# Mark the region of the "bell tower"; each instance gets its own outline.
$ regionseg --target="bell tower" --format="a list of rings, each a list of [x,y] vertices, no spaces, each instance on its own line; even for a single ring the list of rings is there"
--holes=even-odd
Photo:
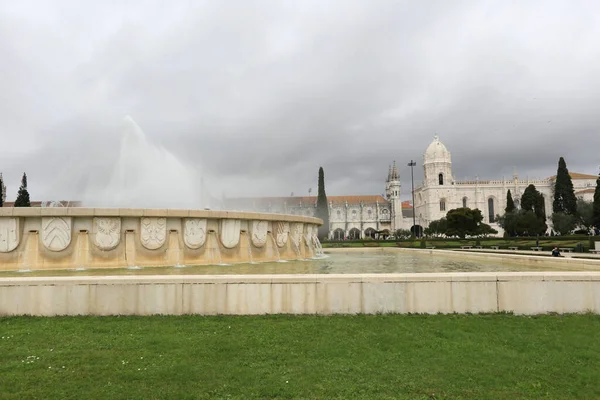
[[[401,191],[401,186],[399,174],[395,160],[392,167],[390,166],[386,183],[386,199],[390,202],[391,210],[391,219],[392,231],[395,231],[401,227],[402,223],[402,203],[400,199]]]

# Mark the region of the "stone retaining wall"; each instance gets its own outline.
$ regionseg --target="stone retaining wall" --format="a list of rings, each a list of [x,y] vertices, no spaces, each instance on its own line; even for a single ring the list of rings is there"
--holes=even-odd
[[[0,315],[106,315],[201,314],[339,314],[410,313],[468,313],[513,312],[519,314],[600,312],[600,272],[580,272],[496,273],[458,273],[315,275],[160,276],[79,277],[27,278],[0,278]]]

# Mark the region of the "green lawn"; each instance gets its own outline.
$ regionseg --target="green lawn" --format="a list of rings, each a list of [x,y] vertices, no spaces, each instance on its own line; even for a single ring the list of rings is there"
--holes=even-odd
[[[600,316],[587,315],[523,317],[501,314],[488,315],[333,316],[157,317],[0,318],[0,399],[143,399],[262,398],[356,399],[379,398],[422,399],[493,399],[538,398],[585,399],[600,398]]]

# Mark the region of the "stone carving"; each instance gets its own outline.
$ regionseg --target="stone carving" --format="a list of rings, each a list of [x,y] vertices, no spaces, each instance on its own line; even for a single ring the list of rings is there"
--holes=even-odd
[[[303,223],[292,223],[291,226],[291,237],[292,241],[296,247],[297,248],[300,246],[300,242],[302,237],[303,229]]]
[[[194,219],[189,219],[185,220],[184,235],[184,242],[189,248],[193,249],[197,249],[204,245],[206,238],[207,219]]]
[[[228,248],[232,248],[238,245],[240,238],[241,224],[241,220],[227,219],[225,220],[221,220],[221,226],[220,233],[221,241],[224,247]]]
[[[264,246],[267,240],[268,226],[268,221],[252,221],[251,230],[251,234],[252,242],[256,247],[260,247]]]
[[[287,243],[288,238],[290,230],[290,226],[289,222],[277,222],[273,224],[275,224],[276,242],[278,247],[284,247]]]
[[[142,245],[149,250],[154,250],[159,248],[164,245],[166,238],[166,218],[162,217],[161,218],[153,217],[145,217],[141,219],[141,232],[140,236]]]
[[[313,233],[313,226],[308,224],[305,226],[304,235],[305,241],[307,246],[311,246],[311,244]]]
[[[93,232],[95,233],[94,237],[96,246],[102,250],[110,250],[114,248],[119,244],[121,236],[121,219],[118,217],[96,217],[93,222],[94,222]]]
[[[19,234],[18,223],[20,221],[16,218],[0,218],[0,252],[9,252],[15,250],[19,243]]]
[[[72,221],[71,217],[42,217],[42,241],[46,248],[52,251],[61,251],[67,248],[71,241],[71,233]]]

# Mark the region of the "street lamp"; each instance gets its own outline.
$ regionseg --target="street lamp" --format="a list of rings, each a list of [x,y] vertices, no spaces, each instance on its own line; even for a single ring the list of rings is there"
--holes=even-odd
[[[410,166],[411,168],[411,176],[412,194],[413,214],[413,225],[415,232],[415,236],[419,237],[420,235],[416,226],[416,222],[415,211],[416,213],[415,207],[414,186],[414,180],[413,167],[416,166],[416,162],[412,160],[408,163],[409,168]]]

